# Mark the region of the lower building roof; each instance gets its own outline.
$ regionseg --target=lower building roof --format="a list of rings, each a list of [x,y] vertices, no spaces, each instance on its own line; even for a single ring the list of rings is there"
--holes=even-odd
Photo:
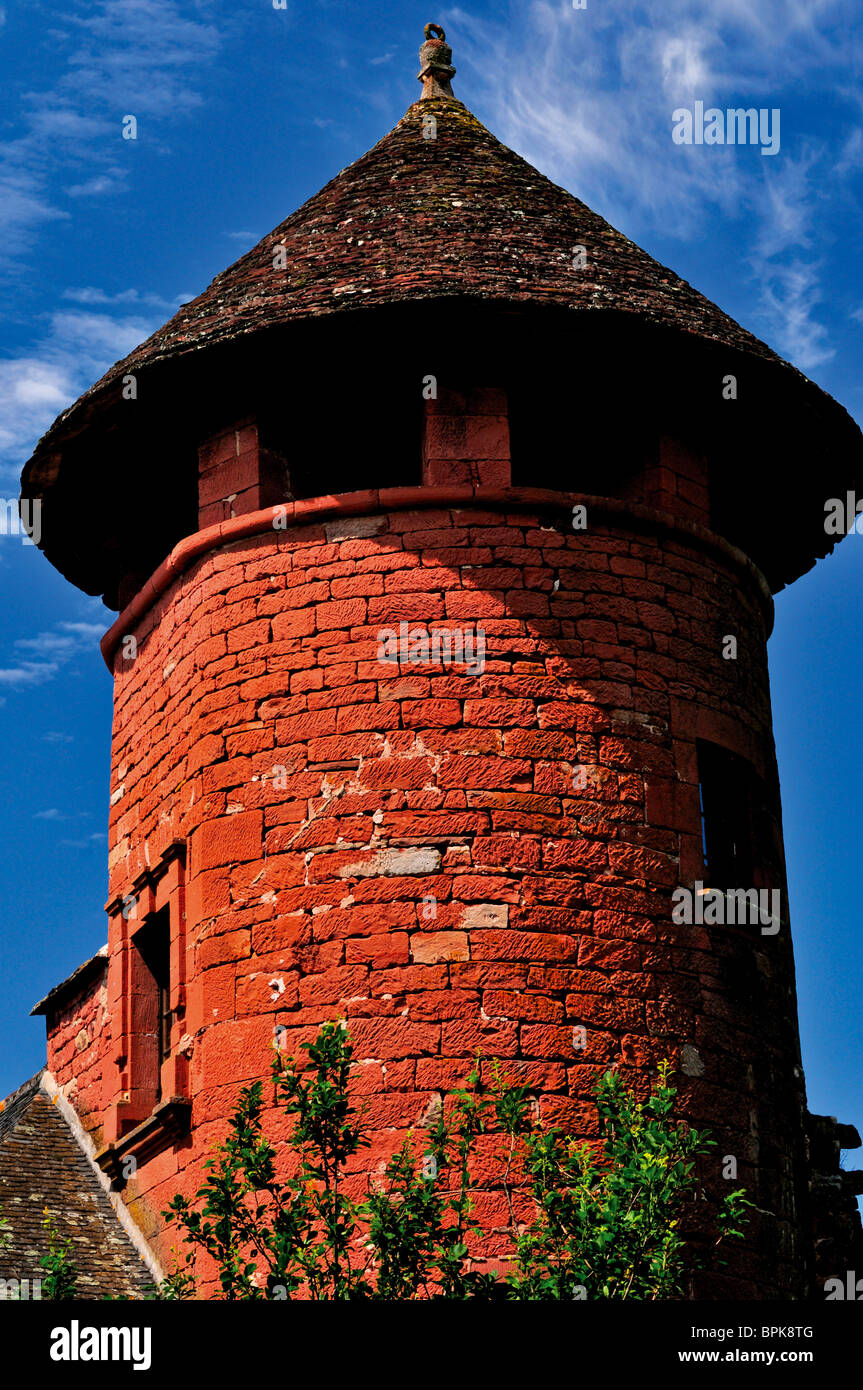
[[[49,1094],[49,1073],[39,1072],[0,1104],[0,1214],[9,1224],[0,1230],[0,1279],[5,1280],[6,1297],[10,1297],[9,1280],[28,1281],[28,1297],[33,1298],[33,1281],[46,1276],[39,1259],[48,1252],[49,1238],[43,1220],[49,1214],[61,1238],[71,1240],[70,1253],[78,1270],[76,1297],[83,1300],[142,1299],[155,1278],[129,1234],[125,1230],[89,1158],[63,1112],[65,1107]]]

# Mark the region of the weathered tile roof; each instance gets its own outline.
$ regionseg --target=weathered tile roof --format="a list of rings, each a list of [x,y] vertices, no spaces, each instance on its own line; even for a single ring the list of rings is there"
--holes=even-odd
[[[42,1223],[47,1208],[61,1236],[73,1240],[71,1253],[79,1271],[76,1296],[83,1299],[102,1299],[108,1296],[140,1299],[153,1277],[121,1225],[92,1167],[58,1107],[41,1086],[43,1074],[39,1073],[0,1104],[0,1213],[10,1222],[11,1240],[0,1249],[0,1279],[33,1280],[45,1276],[39,1262],[49,1245]]]
[[[804,572],[836,543],[824,530],[823,498],[858,487],[863,453],[860,430],[841,405],[683,280],[496,139],[461,102],[446,94],[420,99],[385,138],[338,175],[64,411],[41,440],[22,474],[22,497],[42,504],[42,550],[71,581],[116,608],[128,571],[139,584],[196,525],[194,451],[230,399],[236,419],[265,405],[272,364],[308,354],[310,336],[323,360],[321,324],[332,325],[334,339],[363,338],[363,351],[382,360],[401,345],[428,344],[431,321],[458,320],[461,339],[477,340],[481,318],[519,319],[532,330],[542,326],[547,358],[585,351],[584,325],[638,347],[638,362],[667,368],[667,379],[704,384],[743,371],[740,405],[720,415],[707,396],[715,453],[734,498],[732,521],[720,507],[729,538],[752,554],[775,590]],[[781,497],[796,470],[807,492],[782,512]],[[132,410],[123,399],[123,383],[131,373],[139,387]],[[632,360],[620,379],[621,400],[631,384]],[[824,466],[810,467],[816,451]]]
[[[496,139],[461,102],[451,97],[417,101],[392,131],[297,210],[108,373],[58,419],[40,444],[40,449],[55,443],[82,404],[143,367],[287,322],[356,308],[451,297],[563,306],[575,310],[619,310],[779,363],[781,358],[673,272],[660,264],[581,202]],[[585,246],[587,269],[573,268],[575,246]],[[437,120],[436,138],[423,138],[423,121]],[[286,269],[274,269],[274,253],[283,245]]]

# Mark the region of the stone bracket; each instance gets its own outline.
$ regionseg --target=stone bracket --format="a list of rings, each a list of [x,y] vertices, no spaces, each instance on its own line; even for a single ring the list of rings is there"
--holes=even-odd
[[[95,1156],[95,1161],[115,1186],[124,1186],[130,1174],[124,1171],[124,1160],[131,1157],[137,1165],[146,1161],[164,1148],[182,1138],[190,1129],[192,1103],[188,1097],[173,1095],[160,1102],[144,1121],[115,1141],[104,1146]]]

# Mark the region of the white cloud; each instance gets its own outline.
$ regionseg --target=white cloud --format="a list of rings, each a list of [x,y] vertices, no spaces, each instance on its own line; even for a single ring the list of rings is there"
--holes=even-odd
[[[77,655],[96,650],[105,625],[75,620],[59,621],[52,629],[40,632],[31,637],[17,639],[13,646],[24,655],[17,663],[0,670],[0,685],[16,690],[43,684],[55,677],[64,666]],[[60,735],[51,734],[45,736],[49,742],[72,741]]]
[[[713,88],[713,76],[703,54],[704,41],[700,35],[691,31],[685,35],[664,36],[659,42],[663,87],[673,102],[685,97],[692,99],[693,95]]]
[[[755,250],[758,257],[765,261],[772,259],[793,247],[808,247],[811,243],[812,224],[815,212],[815,192],[811,175],[813,168],[817,169],[820,162],[820,153],[809,147],[797,159],[786,152],[777,168],[763,169],[761,188],[753,190],[752,201],[758,214],[758,228]]]
[[[52,823],[61,824],[92,819],[92,813],[85,811],[78,811],[70,814],[55,807],[50,807],[34,814],[33,818]],[[101,832],[92,832],[85,837],[76,840],[64,839],[59,841],[60,845],[76,848],[82,848],[93,847],[105,840],[106,836]]]
[[[732,150],[713,148],[711,160],[686,157],[705,153],[675,146],[671,139],[672,109],[696,96],[710,101],[720,78],[715,66],[724,55],[704,11],[677,0],[664,7],[627,0],[597,21],[567,5],[538,0],[505,25],[483,21],[459,9],[452,12],[461,29],[457,64],[480,99],[470,101],[475,110],[480,104],[497,136],[614,223],[629,222],[628,230],[672,227],[682,238],[694,234],[703,223],[707,201],[735,212],[740,195],[740,180]]]
[[[68,217],[67,213],[52,206],[41,180],[36,172],[28,172],[0,156],[0,248],[0,260],[13,258],[28,248],[31,232],[45,222]]]
[[[125,192],[128,184],[128,171],[122,170],[94,176],[82,183],[70,185],[66,191],[70,197],[93,197],[116,192]]]
[[[78,303],[107,306],[114,306],[131,304],[141,307],[152,307],[167,311],[176,309],[181,299],[168,300],[158,295],[142,292],[133,288],[111,294],[98,287],[66,288],[62,294],[62,298],[72,300]]]
[[[17,363],[17,372],[13,373],[15,403],[25,408],[46,406],[59,411],[66,402],[64,391],[58,380],[57,374],[43,364],[25,361]]]
[[[199,85],[222,41],[214,24],[186,15],[178,0],[96,0],[84,15],[64,12],[47,38],[56,46],[55,79],[42,90],[29,90],[18,96],[19,133],[0,148],[0,264],[19,275],[21,263],[46,225],[69,216],[56,189],[62,182],[69,200],[97,199],[124,191],[128,172],[119,159],[121,116],[130,111],[154,125],[200,105]],[[0,361],[0,490],[10,491],[25,460],[54,417],[115,362],[153,332],[177,304],[131,289],[112,294],[88,287],[68,290],[66,297],[93,311],[67,310],[54,315],[45,331],[18,354]],[[36,671],[5,677],[8,682],[40,679]]]
[[[84,647],[90,646],[101,638],[104,632],[104,626],[96,624],[77,622],[60,622],[55,629],[42,632],[31,638],[16,639],[15,647],[42,656],[62,658]]]
[[[113,354],[112,361],[123,357],[142,341],[149,333],[148,320],[137,317],[114,318],[109,315],[76,311],[61,311],[52,316],[52,333],[56,341],[76,344],[76,348],[96,357],[100,361]]]
[[[45,35],[60,51],[53,65],[56,76],[43,90],[30,90],[18,97],[20,133],[3,146],[0,156],[0,261],[13,263],[32,248],[34,235],[46,221],[69,215],[47,191],[58,172],[86,169],[86,178],[75,178],[65,190],[73,199],[102,197],[124,191],[127,172],[116,162],[123,114],[132,113],[155,124],[191,111],[202,103],[201,85],[222,41],[216,25],[183,15],[180,0],[98,0],[87,16],[64,13],[57,27]]]
[[[104,629],[101,624],[76,621],[64,621],[59,624],[61,629],[67,632],[75,634],[79,638],[85,640],[91,638],[100,638],[103,634]]]
[[[456,7],[445,18],[460,29],[457,62],[469,101],[502,140],[638,241],[656,232],[688,239],[710,236],[717,212],[740,228],[742,258],[748,260],[756,279],[759,309],[781,350],[807,371],[833,356],[822,321],[824,241],[818,202],[836,169],[851,169],[863,160],[863,132],[844,126],[842,150],[801,146],[783,120],[781,158],[764,158],[753,148],[675,146],[671,140],[672,112],[679,105],[782,107],[782,94],[805,87],[808,99],[820,92],[828,102],[860,100],[839,95],[849,68],[849,35],[855,32],[853,0],[726,0],[722,6],[705,7],[701,0],[622,0],[614,6],[575,10],[568,1],[536,0],[523,8],[511,6],[502,22],[485,20]]]
[[[197,107],[203,99],[194,82],[198,70],[213,59],[222,41],[216,26],[183,16],[182,7],[173,0],[123,0],[122,6],[107,0],[89,18],[74,18],[81,41],[71,57],[64,83],[66,89],[127,113],[164,117]]]
[[[73,357],[64,361],[53,346],[44,360],[28,356],[0,362],[0,478],[3,486],[17,481],[18,471],[35,443],[56,415],[79,394],[77,387],[80,379]]]
[[[834,176],[841,178],[847,174],[860,168],[863,163],[863,127],[857,125],[848,134],[839,159],[833,169]]]
[[[58,655],[64,655],[74,650],[77,644],[72,635],[45,632],[32,639],[19,639],[15,644],[19,649],[31,652],[37,656]]]
[[[758,221],[751,261],[760,289],[759,311],[768,325],[768,335],[776,348],[804,371],[812,371],[834,357],[835,349],[827,342],[828,330],[818,317],[824,298],[821,286],[824,262],[813,250],[816,234],[818,186],[824,153],[806,148],[797,159],[787,153],[778,167],[764,172],[762,187],[751,197]]]
[[[38,439],[60,411],[75,400],[87,386],[99,378],[108,367],[128,353],[158,327],[163,317],[144,317],[137,313],[114,318],[109,314],[78,309],[60,311],[52,316],[48,333],[21,357],[0,360],[0,488],[16,483],[19,471]]]
[[[0,668],[0,685],[4,685],[15,689],[42,684],[53,677],[59,668],[56,663],[40,663],[25,661],[14,667],[6,668]]]
[[[823,297],[820,285],[820,264],[795,260],[787,264],[773,265],[763,272],[762,308],[772,325],[776,342],[781,351],[805,371],[811,371],[835,356],[835,349],[828,344],[828,328],[815,317]]]
[[[107,119],[83,115],[68,104],[58,105],[56,97],[48,104],[42,105],[46,100],[46,94],[32,94],[27,101],[31,108],[29,120],[29,143],[45,147],[66,145],[83,146],[92,141],[104,139],[110,133],[110,125]]]

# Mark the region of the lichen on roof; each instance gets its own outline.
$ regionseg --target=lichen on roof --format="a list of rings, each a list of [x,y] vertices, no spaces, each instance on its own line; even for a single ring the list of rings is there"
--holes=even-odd
[[[9,1224],[0,1252],[0,1279],[31,1282],[45,1276],[39,1261],[48,1251],[48,1238],[43,1222],[47,1211],[63,1239],[71,1239],[71,1253],[78,1271],[76,1294],[79,1299],[143,1298],[154,1278],[122,1227],[87,1158],[60,1110],[44,1089],[44,1073],[38,1073],[0,1104],[0,1212]]]
[[[172,319],[121,361],[61,416],[40,443],[40,450],[58,443],[84,402],[117,388],[123,376],[160,362],[296,320],[408,301],[453,297],[560,305],[573,310],[616,309],[778,363],[776,354],[673,272],[660,264],[594,212],[495,138],[461,102],[452,97],[435,97],[416,101],[390,133],[327,184],[176,313]],[[586,247],[587,269],[573,267],[573,247]],[[284,247],[285,269],[274,268],[274,253]],[[427,138],[429,116],[437,122],[434,138]]]

